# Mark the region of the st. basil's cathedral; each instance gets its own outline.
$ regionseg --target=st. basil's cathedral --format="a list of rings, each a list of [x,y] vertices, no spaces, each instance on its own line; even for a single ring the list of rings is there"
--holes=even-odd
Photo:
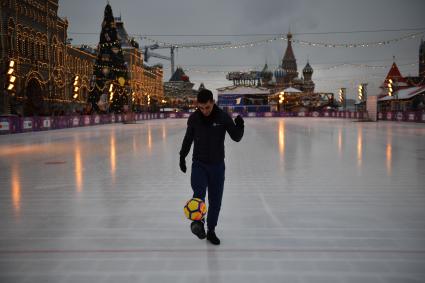
[[[305,93],[310,93],[314,92],[315,85],[312,80],[313,70],[308,61],[303,70],[303,76],[299,79],[298,74],[296,59],[293,51],[292,44],[292,34],[288,32],[287,36],[287,40],[288,44],[282,60],[277,69],[273,72],[269,70],[266,63],[261,73],[261,86],[271,89],[279,90],[283,90],[291,87],[299,90]]]

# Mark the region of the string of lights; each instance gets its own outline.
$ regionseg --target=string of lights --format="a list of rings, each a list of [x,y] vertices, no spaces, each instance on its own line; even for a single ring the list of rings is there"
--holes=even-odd
[[[318,47],[341,48],[355,48],[378,47],[382,47],[390,44],[395,43],[402,41],[415,39],[420,35],[425,34],[425,31],[421,31],[423,32],[419,32],[402,36],[400,37],[387,40],[372,42],[350,43],[330,43],[316,42],[312,42],[300,40],[293,40],[293,42],[298,43],[301,45],[308,46]]]
[[[129,33],[129,36],[136,37],[190,37],[244,37],[267,36],[279,36],[283,34],[279,33],[252,33],[230,34],[135,34]],[[308,35],[319,35],[342,34],[372,33],[394,32],[413,31],[424,31],[425,27],[418,27],[416,28],[409,28],[387,29],[378,29],[362,30],[340,31],[335,31],[313,32],[295,32],[291,33],[295,36]],[[98,35],[98,33],[92,32],[68,32],[68,34],[83,35]]]
[[[326,71],[335,70],[335,69],[351,67],[353,68],[370,69],[388,69],[392,66],[390,65],[374,65],[362,64],[346,63],[342,63],[344,64],[339,64],[328,67],[319,68],[315,68],[315,70]],[[193,68],[184,68],[185,73],[186,72],[190,72],[207,74],[216,73],[225,73],[223,74],[230,72],[227,70],[205,70]],[[415,62],[413,63],[399,64],[398,66],[402,67],[405,66],[415,66],[418,64]],[[256,71],[259,69],[251,68],[247,68],[249,69],[240,70],[240,72],[245,72]]]
[[[257,64],[184,64],[185,67],[210,67],[231,68],[233,69],[238,68],[252,68],[257,70],[264,67],[264,62]],[[346,64],[365,63],[388,62],[390,59],[375,59],[373,60],[354,60],[346,61],[348,60],[340,61],[326,61],[326,63],[319,61],[314,61],[314,66],[331,65]],[[400,57],[402,58],[397,57],[397,62],[416,62],[416,56],[414,57]],[[271,69],[279,67],[279,64],[273,64],[267,63],[268,68],[272,68]],[[310,63],[313,62],[309,59]],[[392,57],[391,60],[395,60]],[[169,69],[167,66],[165,69]]]
[[[324,68],[316,68],[316,70],[326,71],[349,67],[360,68],[380,69],[388,69],[392,66],[390,65],[378,65],[358,64],[348,63],[344,63],[342,64],[336,65]],[[399,67],[404,66],[415,66],[418,64],[415,62],[413,63],[400,64],[398,65]]]
[[[370,42],[355,42],[345,43],[323,42],[315,42],[296,39],[289,39],[292,43],[299,44],[302,46],[316,47],[335,48],[357,48],[378,47],[382,47],[402,41],[416,39],[420,35],[425,34],[425,31],[423,31],[409,34],[395,38],[385,40]],[[288,38],[281,36],[266,39],[247,42],[230,45],[217,46],[197,47],[184,47],[182,48],[195,49],[211,49],[215,50],[230,49],[234,49],[255,47],[263,45],[277,41],[288,41]],[[153,43],[161,45],[170,45],[170,43],[158,40],[144,36],[139,38],[147,40]]]
[[[324,42],[316,42],[292,38],[290,41],[295,44],[298,44],[305,47],[336,48],[358,48],[379,47],[383,47],[397,43],[401,41],[412,40],[417,38],[421,35],[425,34],[424,28],[422,29],[416,29],[420,31],[414,33],[410,33],[402,36],[385,40],[366,42],[352,42],[346,43]],[[265,39],[245,42],[219,46],[204,46],[190,47],[182,45],[159,40],[152,38],[154,36],[134,35],[136,37],[154,44],[165,46],[176,46],[179,48],[202,50],[219,50],[228,49],[251,48],[261,46],[278,41],[289,41],[286,37],[281,34]],[[334,34],[331,32],[325,33],[299,33],[293,35],[310,34]],[[117,44],[113,42],[102,44],[102,47],[112,46]],[[99,46],[95,44],[89,44],[88,46],[95,49]],[[338,32],[341,33],[351,33],[349,32]],[[369,31],[361,31],[365,33]]]
[[[33,79],[37,80],[40,85],[46,86],[49,82],[53,81],[59,89],[63,89],[65,86],[65,77],[74,77],[75,75],[70,69],[62,66],[55,67],[53,71],[49,72],[49,66],[46,64],[38,64],[27,62],[24,60],[19,58],[14,60],[16,61],[18,67],[23,66],[37,68],[46,72],[48,76],[44,81],[41,76],[35,76]],[[112,80],[102,79],[104,82],[104,87],[100,86],[97,82],[92,82],[93,87],[87,87],[88,91],[91,92],[96,88],[102,92],[106,89],[108,84]],[[155,77],[161,76],[144,68],[143,72],[148,73]],[[23,76],[16,74],[16,78],[23,79],[28,77],[27,75]],[[85,82],[82,86],[86,86],[89,80],[87,79],[82,80]],[[106,66],[94,64],[94,66],[102,68]],[[123,70],[116,68],[111,68],[117,71],[123,71]],[[126,71],[132,73],[134,71]],[[137,71],[133,73],[138,73]]]

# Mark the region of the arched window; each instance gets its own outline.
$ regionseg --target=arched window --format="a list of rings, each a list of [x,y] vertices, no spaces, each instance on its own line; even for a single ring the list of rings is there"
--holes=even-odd
[[[24,33],[24,35],[23,42],[24,40],[23,49],[23,53],[21,54],[25,57],[28,57],[29,41],[29,40],[26,33]]]
[[[42,53],[42,45],[40,41],[38,41],[36,47],[37,54],[36,52],[36,54],[37,60],[41,61],[43,60]]]
[[[58,49],[58,65],[63,65],[62,62],[62,50],[60,49]]]
[[[43,52],[42,50],[43,56],[43,60],[46,61],[48,60],[48,47],[47,49],[48,40],[47,35],[44,35],[43,44],[42,42],[42,46]]]
[[[46,47],[44,43],[41,43],[41,51],[40,49],[41,55],[41,60],[44,61],[46,60],[45,53],[45,51]]]
[[[56,51],[57,49],[57,41],[56,36],[54,36],[52,41],[53,45],[51,46],[51,50],[52,50],[51,54],[53,54],[53,61],[53,65],[56,65],[57,63],[57,58],[58,60]]]
[[[36,55],[35,52],[35,48],[34,39],[32,38],[30,38],[30,51],[29,49],[30,56],[28,56],[32,59],[34,59]]]
[[[42,60],[41,47],[41,34],[39,33],[36,34],[35,43],[35,59],[38,60]]]
[[[25,57],[30,58],[31,58],[32,53],[31,48],[31,42],[29,37],[26,38],[25,51]]]
[[[34,36],[35,33],[34,30],[30,30],[29,43],[29,58],[34,59],[35,59],[36,55],[35,53],[36,49],[35,42],[36,38]]]
[[[6,45],[7,43],[6,48],[6,50],[10,50],[10,51],[14,50],[13,45],[13,39],[12,34],[9,30],[7,37],[7,40]]]
[[[24,44],[24,40],[20,37],[18,37],[18,54],[21,56],[23,56]]]
[[[15,50],[16,47],[15,46],[14,42],[13,37],[15,30],[15,24],[12,18],[9,18],[8,23],[8,46],[10,51]]]

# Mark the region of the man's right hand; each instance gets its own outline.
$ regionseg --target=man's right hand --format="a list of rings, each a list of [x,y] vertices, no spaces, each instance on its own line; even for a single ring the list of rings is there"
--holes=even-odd
[[[242,127],[244,126],[244,122],[243,118],[239,115],[234,119],[236,120],[234,120],[237,127]]]
[[[179,164],[180,168],[183,173],[186,173],[187,169],[185,159],[183,156],[180,156],[180,162]]]

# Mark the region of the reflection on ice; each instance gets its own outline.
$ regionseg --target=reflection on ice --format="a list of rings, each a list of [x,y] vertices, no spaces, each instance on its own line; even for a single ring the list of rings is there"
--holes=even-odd
[[[358,168],[360,168],[362,167],[362,163],[363,145],[363,137],[362,130],[359,126],[357,129],[357,162]]]
[[[386,150],[386,164],[387,172],[388,176],[391,176],[391,170],[392,154],[392,145],[391,143],[387,143]]]
[[[342,129],[340,126],[338,129],[338,153],[341,158],[342,152],[342,146],[343,140],[342,133]]]
[[[110,156],[111,176],[114,183],[115,183],[116,171],[116,139],[115,132],[112,132],[110,135]]]
[[[133,154],[136,155],[138,151],[137,148],[137,140],[136,135],[133,135],[133,140],[132,144],[133,148]]]
[[[20,215],[21,205],[21,184],[19,168],[19,164],[15,161],[12,166],[11,175],[11,179],[12,189],[11,187],[12,195],[12,201],[14,210],[16,215]]]
[[[82,192],[83,188],[82,180],[83,178],[82,160],[81,151],[81,146],[79,142],[77,140],[77,144],[75,146],[75,172],[76,188],[78,193]]]
[[[150,154],[152,150],[152,134],[151,127],[152,126],[148,125],[148,150]]]
[[[387,136],[386,155],[386,161],[387,175],[390,176],[391,176],[392,172],[391,173],[392,169],[392,131],[390,127],[387,132]]]
[[[280,120],[279,123],[279,152],[281,156],[282,157],[283,157],[285,150],[285,122],[284,120]]]
[[[166,128],[165,124],[163,124],[162,127],[162,139],[164,143],[167,137]]]

